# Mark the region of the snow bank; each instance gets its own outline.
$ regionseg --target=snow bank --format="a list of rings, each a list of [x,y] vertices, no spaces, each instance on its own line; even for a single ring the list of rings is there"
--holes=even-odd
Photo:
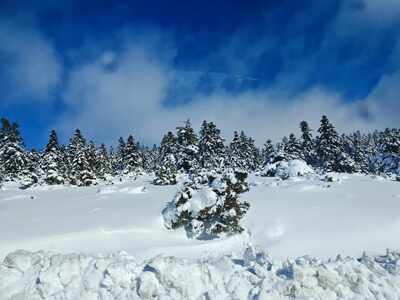
[[[180,258],[161,256],[139,263],[132,257],[124,253],[120,253],[107,256],[94,256],[79,254],[62,255],[43,252],[28,252],[20,250],[8,255],[0,267],[0,299],[119,299],[262,299],[400,299],[400,252],[390,252],[382,256],[364,256],[358,259],[350,258],[343,259],[339,257],[335,260],[325,262],[309,257],[302,257],[292,261],[275,261],[263,252],[252,248],[247,248],[241,257],[226,256],[201,260],[189,260]]]
[[[307,163],[302,160],[294,159],[296,160],[282,161],[278,161],[278,162],[266,165],[264,169],[261,173],[262,176],[276,177],[280,177],[282,179],[287,179],[291,177],[296,177],[309,175],[314,174],[314,170]]]

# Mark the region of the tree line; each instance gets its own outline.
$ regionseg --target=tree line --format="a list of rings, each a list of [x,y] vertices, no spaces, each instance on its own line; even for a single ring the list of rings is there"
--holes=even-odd
[[[99,146],[91,141],[87,141],[79,129],[74,132],[67,145],[59,144],[55,129],[51,131],[46,145],[39,151],[26,149],[17,123],[13,123],[5,118],[1,118],[0,139],[0,181],[21,181],[26,187],[35,183],[62,184],[67,183],[80,186],[86,186],[94,184],[100,180],[106,180],[115,176],[124,176],[133,178],[139,174],[156,172],[155,184],[176,184],[176,175],[180,173],[197,173],[203,170],[221,172],[228,169],[233,170],[238,169],[251,172],[260,169],[265,165],[283,160],[300,159],[321,172],[330,172],[395,173],[400,171],[400,129],[388,129],[366,133],[356,132],[349,134],[339,134],[333,125],[326,116],[322,116],[319,128],[315,132],[306,121],[301,121],[299,135],[291,134],[277,143],[267,140],[261,148],[257,147],[254,139],[242,132],[235,132],[231,141],[226,143],[215,123],[204,120],[198,133],[193,128],[189,119],[174,132],[169,131],[163,137],[159,146],[147,147],[137,142],[131,134],[125,139],[120,137],[116,149],[103,144]]]

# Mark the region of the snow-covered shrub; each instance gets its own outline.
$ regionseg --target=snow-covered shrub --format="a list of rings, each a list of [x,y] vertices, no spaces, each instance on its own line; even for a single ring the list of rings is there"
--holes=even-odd
[[[223,175],[217,175],[210,173],[207,175],[200,175],[185,183],[182,188],[162,212],[166,228],[173,229],[184,227],[189,237],[201,239],[208,239],[217,237],[223,233],[231,234],[243,232],[243,228],[238,224],[249,208],[249,203],[239,200],[239,194],[248,191],[247,172],[237,171],[236,172]]]
[[[338,174],[332,173],[327,173],[322,179],[323,181],[330,182],[340,182],[340,178],[336,175]]]
[[[315,173],[312,167],[308,165],[305,161],[297,159],[287,161],[283,160],[273,163],[266,165],[264,169],[261,173],[261,176],[278,177],[285,180],[291,177],[296,177],[309,175]]]

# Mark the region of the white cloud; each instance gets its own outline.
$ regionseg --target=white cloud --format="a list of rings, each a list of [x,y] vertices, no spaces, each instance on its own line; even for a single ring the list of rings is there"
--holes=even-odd
[[[61,66],[59,62],[55,51],[51,43],[33,26],[24,23],[3,18],[0,22],[0,74],[5,81],[3,83],[3,101],[24,100],[28,100],[47,101],[51,93],[60,82],[61,74]]]
[[[168,61],[162,62],[153,58],[157,56],[148,46],[140,44],[131,44],[119,55],[105,54],[112,58],[117,67],[113,69],[105,68],[103,57],[80,67],[71,73],[69,83],[65,89],[64,100],[68,107],[68,113],[61,118],[57,126],[63,129],[64,137],[69,136],[75,127],[81,128],[88,137],[98,142],[114,143],[120,135],[125,136],[132,133],[141,141],[149,144],[159,142],[163,133],[174,128],[187,118],[191,118],[197,128],[204,119],[215,121],[222,130],[225,137],[230,138],[234,130],[243,130],[257,139],[259,144],[270,138],[276,140],[292,132],[299,133],[298,125],[301,120],[307,120],[316,129],[322,114],[327,114],[340,131],[367,130],[398,125],[398,113],[400,109],[396,96],[400,85],[400,76],[385,77],[369,97],[353,103],[346,102],[339,96],[317,87],[311,89],[299,95],[294,99],[290,99],[273,89],[265,91],[242,93],[235,96],[219,91],[207,96],[198,96],[191,102],[173,107],[162,105],[166,90],[171,82],[171,75]],[[365,118],[364,112],[368,112],[369,118]]]

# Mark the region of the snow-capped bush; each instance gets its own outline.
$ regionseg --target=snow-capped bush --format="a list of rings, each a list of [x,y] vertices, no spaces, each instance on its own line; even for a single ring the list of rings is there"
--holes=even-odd
[[[276,177],[283,179],[287,179],[291,177],[296,177],[310,175],[315,173],[312,167],[309,166],[305,161],[297,159],[287,161],[283,160],[273,163],[266,165],[264,169],[261,173],[261,176]]]
[[[188,260],[174,257],[160,256],[139,263],[132,257],[124,253],[119,253],[105,256],[101,255],[70,254],[64,255],[41,252],[34,253],[20,250],[7,255],[0,267],[0,299],[43,299],[47,300],[106,299],[124,300],[133,299],[285,299],[400,299],[400,252],[390,252],[381,256],[372,256],[364,255],[360,258],[339,258],[335,260],[325,261],[306,256],[284,262],[272,259],[263,252],[249,247],[243,255],[234,258],[227,256],[197,260]]]
[[[239,171],[223,175],[216,175],[212,173],[200,175],[185,183],[182,188],[162,212],[166,228],[171,229],[175,229],[181,227],[185,228],[189,237],[201,239],[207,239],[216,237],[223,233],[231,234],[243,232],[243,228],[240,226],[239,222],[249,208],[249,203],[239,200],[239,194],[248,191],[248,185],[246,181],[247,173]]]
[[[341,180],[338,175],[339,174],[332,173],[328,173],[323,176],[322,180],[328,182],[340,182]]]

